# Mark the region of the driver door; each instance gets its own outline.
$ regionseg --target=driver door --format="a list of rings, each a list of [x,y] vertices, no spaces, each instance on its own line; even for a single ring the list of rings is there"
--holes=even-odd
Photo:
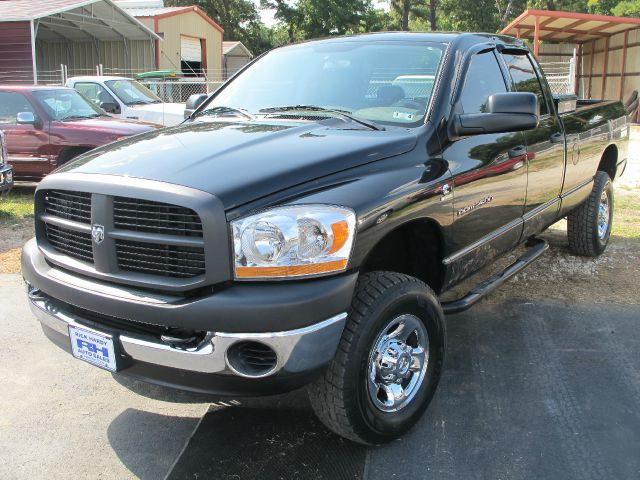
[[[451,265],[452,282],[463,278],[482,267],[492,258],[516,245],[520,241],[522,230],[522,219],[525,203],[527,184],[526,152],[524,135],[520,132],[473,135],[457,139],[446,146],[443,157],[447,161],[453,177],[454,213],[453,238],[455,245],[452,254],[445,259],[445,264]],[[484,113],[489,96],[508,91],[506,78],[492,49],[471,56],[454,109],[457,113]]]

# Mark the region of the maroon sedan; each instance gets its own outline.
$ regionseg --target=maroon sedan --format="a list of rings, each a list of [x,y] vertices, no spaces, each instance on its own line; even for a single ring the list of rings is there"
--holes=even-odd
[[[9,162],[13,165],[15,180],[38,181],[59,166],[80,154],[113,141],[161,127],[154,124],[115,119],[70,88],[45,86],[0,86],[0,130],[4,130]]]

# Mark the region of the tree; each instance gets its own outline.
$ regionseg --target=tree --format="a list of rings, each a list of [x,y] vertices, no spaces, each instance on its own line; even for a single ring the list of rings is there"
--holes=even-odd
[[[435,31],[437,28],[437,10],[440,0],[428,0],[428,7],[427,0],[390,0],[391,11],[398,17],[400,30],[406,31],[410,30],[410,24],[411,20],[428,20],[430,25],[430,30]]]
[[[640,17],[640,0],[624,0],[619,3],[611,10],[612,14],[617,16],[636,17]]]
[[[299,0],[295,2],[284,0],[262,0],[262,7],[275,9],[275,18],[285,26],[289,35],[289,41],[322,37],[334,35],[341,35],[357,33],[362,31],[362,26],[368,21],[378,22],[381,18],[372,13],[371,0]]]

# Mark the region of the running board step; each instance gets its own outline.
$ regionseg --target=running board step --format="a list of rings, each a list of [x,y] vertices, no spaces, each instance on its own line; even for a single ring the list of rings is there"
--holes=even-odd
[[[445,314],[451,314],[461,312],[469,308],[482,298],[499,287],[509,279],[514,276],[532,263],[537,259],[547,250],[549,246],[547,242],[543,240],[534,238],[528,242],[529,248],[517,260],[502,271],[493,275],[486,280],[478,284],[463,297],[457,300],[444,302],[441,305]]]

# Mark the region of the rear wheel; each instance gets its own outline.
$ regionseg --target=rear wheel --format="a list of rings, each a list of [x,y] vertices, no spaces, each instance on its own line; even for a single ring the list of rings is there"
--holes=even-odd
[[[614,194],[611,180],[607,173],[599,170],[595,177],[592,192],[585,202],[569,213],[567,217],[567,230],[570,249],[577,255],[594,257],[603,253],[609,241],[613,220]]]
[[[419,419],[434,395],[443,365],[445,344],[445,326],[443,313],[435,294],[426,284],[410,276],[389,272],[373,272],[362,275],[358,282],[348,320],[335,357],[324,376],[309,387],[310,400],[316,414],[325,425],[339,435],[363,444],[379,444],[401,436]]]

